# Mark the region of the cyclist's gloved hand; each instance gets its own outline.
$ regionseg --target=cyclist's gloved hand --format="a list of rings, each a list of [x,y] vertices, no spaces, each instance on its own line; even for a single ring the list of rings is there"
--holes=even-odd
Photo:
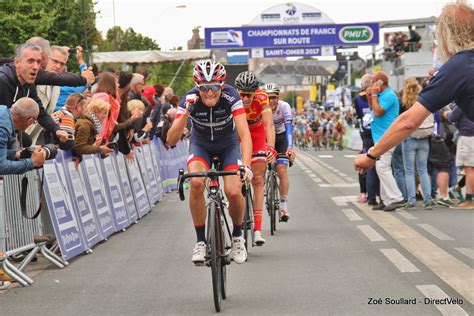
[[[243,168],[244,166],[245,172],[244,177],[242,181],[243,182],[249,180],[247,181],[252,181],[253,177],[253,173],[250,167],[244,165]]]
[[[269,163],[273,163],[276,159],[278,154],[273,146],[268,146],[268,144],[266,148],[267,156],[267,160]]]
[[[195,103],[196,103],[199,97],[195,94],[188,94],[187,96],[186,94],[186,99],[185,104],[186,110],[190,113],[193,111]]]

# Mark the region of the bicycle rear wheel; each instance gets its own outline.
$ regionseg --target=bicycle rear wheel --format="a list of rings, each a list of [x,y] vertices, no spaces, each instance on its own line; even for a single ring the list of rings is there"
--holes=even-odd
[[[252,202],[251,193],[252,192],[248,191],[245,196],[245,209],[243,225],[242,229],[243,229],[244,238],[245,242],[245,246],[247,250],[247,254],[249,251],[249,245],[253,246],[254,244],[254,234],[253,227],[254,229],[253,214],[253,207]],[[250,187],[247,189],[250,190]]]
[[[274,235],[276,224],[275,204],[274,201],[275,188],[274,183],[275,179],[273,174],[271,174],[270,179],[270,181],[268,186],[269,192],[268,190],[267,200],[268,202],[267,207],[269,208],[270,220],[270,229],[271,235]]]
[[[220,312],[221,307],[222,291],[222,286],[223,282],[222,277],[222,264],[221,255],[222,253],[219,248],[223,249],[222,248],[222,239],[220,217],[220,213],[217,208],[215,203],[210,203],[210,210],[209,214],[210,218],[209,222],[210,222],[209,228],[210,232],[209,236],[210,240],[210,261],[212,277],[214,304],[216,312]]]

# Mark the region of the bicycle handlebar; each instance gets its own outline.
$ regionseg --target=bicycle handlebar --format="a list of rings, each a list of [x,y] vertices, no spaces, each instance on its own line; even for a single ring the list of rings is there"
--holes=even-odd
[[[245,173],[245,166],[240,166],[239,170],[225,171],[219,171],[212,169],[206,172],[200,172],[190,173],[184,174],[184,169],[179,169],[178,184],[178,191],[181,202],[185,200],[185,197],[183,188],[184,180],[188,178],[197,177],[202,177],[209,178],[223,176],[237,175],[240,170],[240,179],[243,180]]]

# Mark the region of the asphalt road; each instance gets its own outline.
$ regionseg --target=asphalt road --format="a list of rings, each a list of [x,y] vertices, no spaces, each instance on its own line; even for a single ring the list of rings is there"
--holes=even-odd
[[[289,209],[291,216],[289,223],[278,223],[276,235],[270,237],[268,216],[264,213],[264,232],[268,243],[262,247],[251,249],[248,261],[243,265],[232,264],[227,268],[228,284],[228,299],[223,302],[222,314],[237,315],[459,315],[474,314],[474,240],[473,236],[474,212],[437,207],[431,211],[420,209],[396,212],[374,212],[366,206],[352,202],[359,192],[356,173],[351,169],[354,152],[346,151],[301,152],[298,161],[290,171],[290,190]],[[35,284],[28,288],[16,287],[0,295],[0,315],[205,315],[214,313],[210,268],[195,267],[190,263],[195,236],[187,204],[179,201],[177,194],[171,192],[151,213],[123,233],[116,234],[107,241],[96,246],[93,253],[73,259],[68,267],[62,270],[51,267],[35,277]],[[427,304],[426,297],[436,299],[453,298],[458,304]]]

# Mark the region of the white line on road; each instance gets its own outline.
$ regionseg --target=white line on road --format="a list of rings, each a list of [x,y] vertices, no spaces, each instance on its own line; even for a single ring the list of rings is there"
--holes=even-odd
[[[418,290],[428,299],[436,299],[440,300],[447,299],[452,299],[442,290],[436,285],[417,285]],[[442,315],[468,315],[459,305],[451,304],[432,304],[440,311]]]
[[[343,213],[348,217],[350,221],[360,221],[363,219],[352,209],[342,209]]]
[[[344,155],[344,157],[349,158],[354,158],[358,156],[356,155]]]
[[[343,177],[348,177],[348,175],[344,173],[340,172],[337,174]]]
[[[357,200],[357,196],[334,196],[336,197],[331,197],[331,198],[336,205],[339,206],[347,206],[348,201],[349,202],[353,202]]]
[[[401,210],[397,210],[396,213],[398,213],[398,214],[406,219],[411,220],[417,220],[417,217],[416,217],[409,213],[405,211]]]
[[[474,250],[470,248],[455,248],[455,249],[471,259],[474,260]]]
[[[317,178],[313,178],[313,181],[318,184],[319,184],[323,181],[321,179]]]
[[[309,174],[310,173],[312,173],[312,171],[307,169],[305,170],[304,171]]]
[[[357,183],[339,183],[331,184],[323,183],[319,185],[321,186],[319,187],[325,187],[342,188],[353,187],[357,187],[360,185]]]
[[[429,224],[418,224],[418,226],[419,226],[440,240],[454,240],[454,239],[440,230]]]
[[[376,241],[385,241],[385,238],[383,237],[369,225],[358,225],[357,227],[361,232],[365,234],[368,239],[373,242]]]
[[[309,173],[308,176],[312,178],[316,178],[317,176],[313,173]]]
[[[409,272],[420,272],[420,270],[414,265],[404,256],[396,249],[380,249],[380,250],[402,273]]]
[[[333,158],[333,156],[331,155],[318,155],[319,158]]]

